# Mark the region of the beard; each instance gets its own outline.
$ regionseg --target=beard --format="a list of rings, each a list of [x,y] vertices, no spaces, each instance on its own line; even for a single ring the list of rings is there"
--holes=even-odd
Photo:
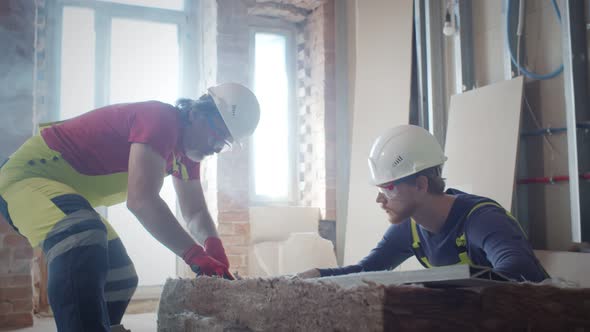
[[[385,206],[386,212],[387,213],[389,222],[394,225],[400,224],[409,218],[415,213],[416,209],[415,205],[411,204],[406,204],[405,206],[397,208],[395,210],[390,207]]]

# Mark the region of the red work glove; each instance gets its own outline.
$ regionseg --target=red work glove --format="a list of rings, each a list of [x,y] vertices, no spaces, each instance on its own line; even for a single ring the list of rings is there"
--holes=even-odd
[[[205,242],[205,249],[206,253],[218,261],[225,265],[225,269],[224,272],[223,277],[230,280],[235,280],[235,278],[229,270],[229,261],[226,255],[224,248],[220,239],[216,237],[208,237]]]
[[[183,253],[182,257],[185,262],[189,265],[194,272],[198,274],[202,274],[208,276],[224,276],[227,267],[222,263],[208,255],[200,245],[196,244],[190,248]]]
[[[219,238],[215,237],[208,237],[205,242],[205,249],[206,253],[218,261],[222,263],[229,269],[230,265],[223,246],[222,242]]]

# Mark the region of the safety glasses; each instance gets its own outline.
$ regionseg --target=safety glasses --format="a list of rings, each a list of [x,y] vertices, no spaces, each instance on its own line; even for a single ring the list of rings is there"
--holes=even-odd
[[[395,181],[392,182],[380,185],[377,186],[380,193],[384,194],[387,198],[391,198],[395,196],[397,194],[396,185]]]
[[[410,181],[416,178],[418,176],[416,175],[411,175],[400,179],[383,184],[377,186],[379,191],[379,192],[383,193],[386,197],[390,199],[396,196],[398,192],[397,190],[397,186],[402,183]]]

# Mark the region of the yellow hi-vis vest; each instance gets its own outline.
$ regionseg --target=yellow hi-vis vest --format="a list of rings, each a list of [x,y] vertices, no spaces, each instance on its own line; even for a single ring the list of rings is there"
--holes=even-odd
[[[420,238],[418,232],[417,225],[414,219],[412,217],[411,222],[412,250],[417,259],[424,267],[429,268],[434,267],[429,261],[425,254],[423,249],[421,246]],[[459,262],[456,264],[468,264],[471,266],[476,266],[471,260],[467,251],[467,240],[464,230],[461,235],[457,237],[455,242],[458,252]],[[492,205],[504,210],[508,217],[518,224],[522,231],[521,227],[517,220],[507,211],[503,209],[500,205],[492,201],[486,201],[477,204],[471,208],[467,214],[458,222],[463,223],[478,209],[487,205]],[[523,230],[523,233],[526,237],[526,234]]]

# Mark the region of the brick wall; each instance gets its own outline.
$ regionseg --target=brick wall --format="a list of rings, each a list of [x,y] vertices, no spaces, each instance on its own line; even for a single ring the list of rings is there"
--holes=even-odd
[[[216,35],[217,17],[216,19],[217,6],[215,1],[203,1],[201,4],[201,14],[203,34],[202,46],[203,50],[203,69],[202,73],[203,89],[216,84],[217,64]],[[201,178],[207,204],[212,217],[216,220],[217,212],[217,157],[205,159],[201,171]]]
[[[335,160],[335,129],[334,34],[334,2],[313,0],[287,3],[267,1],[237,0],[218,0],[201,4],[204,55],[203,72],[205,86],[215,83],[234,81],[249,85],[251,81],[250,36],[249,27],[250,19],[256,16],[277,18],[292,23],[298,22],[299,32],[297,38],[297,61],[298,95],[301,148],[299,155],[300,176],[298,204],[321,207],[323,219],[336,219],[335,190],[336,165]],[[220,236],[224,242],[233,271],[237,271],[243,275],[247,274],[247,249],[250,237],[249,214],[250,197],[249,148],[247,143],[243,149],[223,154],[206,164],[205,191],[212,214],[217,221]]]
[[[26,239],[15,232],[3,218],[0,222],[0,327],[15,328],[30,326],[34,323],[32,314],[33,304],[33,292],[31,272],[31,265],[33,254],[33,250]]]
[[[0,158],[6,157],[16,149],[32,132],[33,92],[33,58],[35,5],[33,0],[6,0],[0,2],[0,44],[2,48],[0,66],[0,87],[0,115],[2,119],[0,123]],[[15,328],[29,326],[33,324],[32,309],[32,291],[31,264],[33,252],[26,239],[15,233],[4,219],[0,217],[0,327],[7,328]]]
[[[217,159],[216,188],[217,209],[216,216],[220,236],[224,243],[232,269],[242,275],[247,275],[247,248],[249,241],[249,149],[247,143],[242,149],[219,155]],[[214,66],[216,81],[219,83],[232,81],[244,84],[248,86],[250,81],[250,74],[248,15],[248,9],[249,1],[217,0],[216,28],[209,32],[215,34],[215,38],[210,40],[209,50],[214,42],[215,44],[216,62]]]
[[[336,118],[335,95],[335,30],[335,10],[333,1],[329,0],[313,10],[304,22],[298,25],[297,48],[297,81],[299,113],[299,198],[302,205],[320,207],[323,219],[336,219]]]

